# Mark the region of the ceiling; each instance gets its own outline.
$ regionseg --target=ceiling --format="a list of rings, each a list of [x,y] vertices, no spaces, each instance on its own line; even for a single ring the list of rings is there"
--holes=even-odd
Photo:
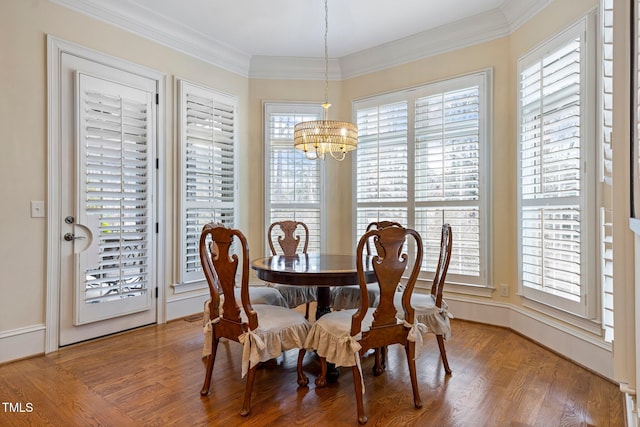
[[[190,54],[194,54],[210,62],[217,56],[218,64],[225,68],[249,66],[252,58],[268,57],[289,58],[324,58],[324,0],[235,0],[231,1],[211,0],[49,0],[110,23]],[[507,34],[552,0],[328,0],[329,21],[328,48],[330,57],[342,59],[365,56],[374,50],[392,47],[397,51],[399,42],[418,44],[415,48],[424,50],[425,42],[441,40],[456,43],[461,28],[476,28],[484,34],[491,33],[492,37]],[[224,64],[223,56],[231,57],[230,64]]]

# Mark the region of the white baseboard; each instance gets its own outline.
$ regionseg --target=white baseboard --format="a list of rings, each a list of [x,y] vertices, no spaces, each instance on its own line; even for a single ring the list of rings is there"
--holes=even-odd
[[[596,338],[580,330],[569,328],[564,324],[547,317],[542,316],[535,312],[524,308],[490,301],[468,300],[450,294],[446,300],[455,318],[506,327],[532,340],[602,376],[613,381],[613,358],[610,344]]]
[[[0,364],[14,360],[45,353],[45,325],[40,324],[8,331],[0,332]]]
[[[166,320],[168,321],[184,317],[203,312],[205,302],[209,297],[208,288],[205,293],[199,293],[195,295],[183,296],[175,297],[167,300],[166,309]]]

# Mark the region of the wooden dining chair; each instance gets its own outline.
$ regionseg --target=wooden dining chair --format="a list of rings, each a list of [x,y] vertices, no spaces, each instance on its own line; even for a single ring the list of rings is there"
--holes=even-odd
[[[444,340],[451,338],[451,331],[450,318],[454,317],[448,310],[448,306],[443,299],[443,290],[451,256],[453,238],[450,224],[443,224],[441,231],[441,239],[439,259],[433,280],[431,290],[429,294],[412,293],[410,301],[411,305],[415,311],[415,316],[418,322],[426,325],[428,332],[434,333],[436,336],[443,365],[447,376],[452,374],[447,358]],[[397,292],[394,297],[394,303],[398,312],[399,318],[403,320],[402,301],[403,297],[401,293]]]
[[[311,324],[300,313],[291,309],[272,305],[251,303],[249,289],[249,248],[245,237],[239,230],[227,228],[220,224],[208,224],[203,227],[200,238],[199,249],[201,262],[208,285],[211,299],[209,320],[205,327],[205,346],[207,361],[204,385],[201,390],[201,396],[207,396],[210,391],[212,376],[219,340],[223,338],[241,343],[243,347],[242,358],[242,377],[246,377],[244,400],[240,414],[244,416],[249,415],[251,396],[257,364],[279,357],[283,351],[299,348],[298,384],[306,385],[308,380],[302,371],[301,362],[305,354],[304,343]],[[241,267],[241,300],[239,305],[233,290],[239,263]],[[234,240],[238,241],[237,248],[240,254],[230,253]],[[221,301],[223,291],[225,296]]]
[[[292,256],[298,253],[306,254],[309,242],[309,230],[306,224],[299,221],[287,220],[272,223],[268,229],[267,233],[269,246],[272,255],[279,255]],[[313,286],[302,286],[279,284],[273,286],[279,291],[290,308],[294,308],[305,303],[305,318],[309,319],[309,311],[311,302],[317,301],[317,287]]]
[[[346,286],[337,286],[332,288],[331,293],[332,308],[336,310],[351,309],[359,307],[360,293],[359,285],[348,285]],[[376,283],[371,283],[367,285],[370,307],[376,307],[379,301],[379,289]],[[369,223],[365,232],[375,229],[379,229],[391,226],[402,226],[399,222],[383,220]],[[366,254],[371,255],[376,252],[371,246],[371,242],[366,241]]]
[[[327,362],[340,366],[352,366],[357,407],[358,422],[362,424],[367,422],[363,404],[364,384],[361,367],[361,357],[366,351],[398,343],[405,348],[415,408],[422,408],[422,403],[419,394],[415,363],[416,339],[421,338],[418,325],[414,323],[414,311],[410,305],[409,301],[419,273],[422,260],[422,243],[420,235],[414,230],[393,225],[385,228],[370,230],[363,235],[359,241],[357,249],[357,268],[360,293],[360,304],[358,308],[336,311],[324,315],[313,324],[305,343],[306,350],[315,350],[321,361],[321,371],[315,382],[317,387],[326,386],[326,366]],[[366,250],[366,242],[372,238],[377,249],[377,254],[371,260],[372,267],[375,272],[381,300],[376,308],[370,307],[364,272],[363,256]],[[403,292],[402,304],[404,321],[397,319],[394,297],[402,276],[410,264],[410,275]],[[401,251],[407,237],[414,238],[416,245],[415,255],[409,263],[409,256]]]

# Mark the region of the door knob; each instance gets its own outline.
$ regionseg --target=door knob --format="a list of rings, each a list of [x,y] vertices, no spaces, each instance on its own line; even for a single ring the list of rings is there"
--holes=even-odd
[[[87,237],[83,236],[76,236],[72,233],[66,233],[64,236],[64,240],[67,241],[73,241],[79,239],[84,239]]]

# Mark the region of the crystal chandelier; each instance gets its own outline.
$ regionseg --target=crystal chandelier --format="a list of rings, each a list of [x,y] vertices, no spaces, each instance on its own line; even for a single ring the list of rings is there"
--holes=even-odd
[[[311,160],[320,159],[324,160],[327,152],[336,160],[340,161],[344,159],[346,152],[356,149],[358,137],[358,131],[356,125],[352,123],[342,121],[328,120],[328,110],[331,105],[328,101],[328,68],[329,64],[327,35],[328,37],[328,1],[325,0],[325,24],[324,45],[325,49],[324,53],[325,59],[325,101],[322,105],[324,111],[322,120],[308,121],[297,123],[294,128],[294,148],[304,151],[306,157]]]

